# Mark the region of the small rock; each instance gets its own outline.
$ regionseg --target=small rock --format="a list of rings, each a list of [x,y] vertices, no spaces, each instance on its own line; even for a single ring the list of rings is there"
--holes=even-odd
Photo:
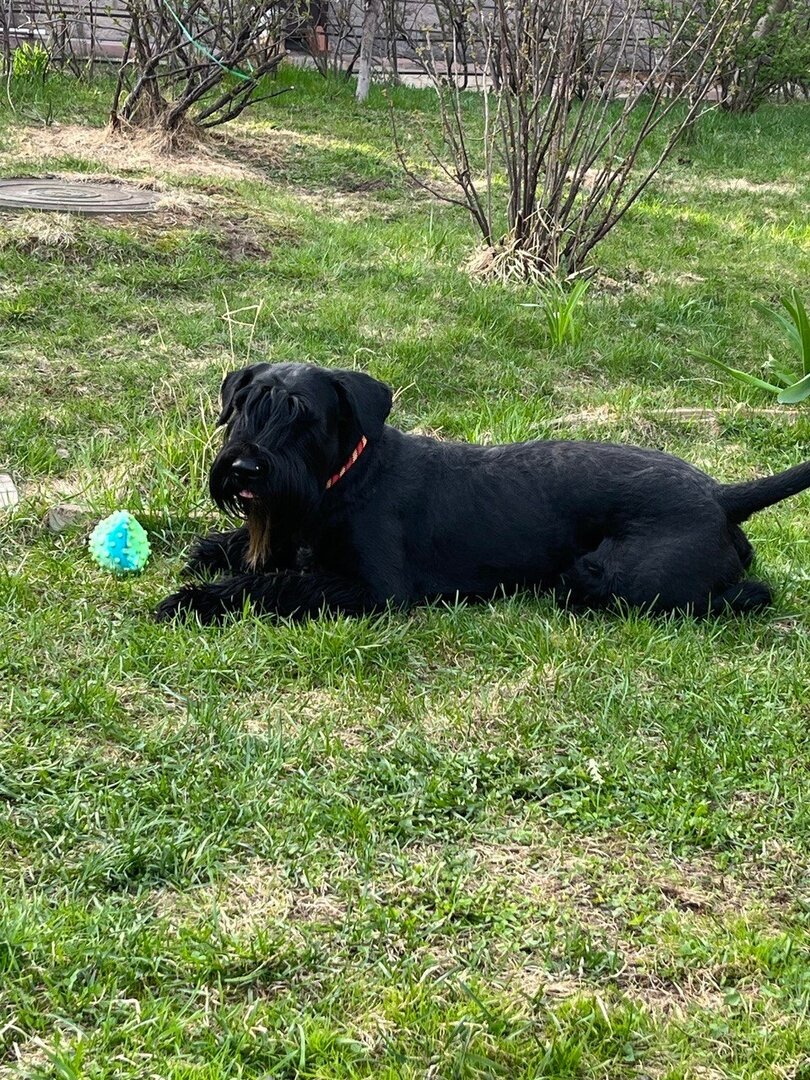
[[[62,460],[66,460],[70,458],[70,451],[66,448],[60,447],[55,450],[56,456]]]
[[[11,508],[19,504],[19,494],[16,486],[11,476],[5,473],[0,473],[0,508]]]
[[[53,533],[60,533],[75,525],[88,514],[87,508],[81,505],[73,503],[64,503],[51,507],[47,512],[44,519],[44,526]]]

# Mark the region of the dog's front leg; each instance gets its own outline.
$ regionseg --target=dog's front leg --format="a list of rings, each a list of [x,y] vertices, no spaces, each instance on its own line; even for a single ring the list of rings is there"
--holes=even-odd
[[[237,572],[244,569],[249,540],[247,528],[243,527],[223,532],[213,532],[196,540],[190,552],[186,563],[181,572],[184,577],[195,577]]]
[[[195,613],[203,623],[216,622],[230,612],[241,612],[247,600],[257,612],[284,618],[302,619],[327,614],[356,616],[381,610],[385,605],[375,600],[363,584],[335,575],[287,571],[267,574],[239,574],[211,584],[186,586],[165,599],[157,608],[155,616],[158,621],[167,621],[179,615]]]

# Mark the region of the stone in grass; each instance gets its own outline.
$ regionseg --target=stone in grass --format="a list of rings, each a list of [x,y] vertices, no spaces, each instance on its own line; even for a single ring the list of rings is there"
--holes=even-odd
[[[58,534],[78,525],[86,518],[89,512],[87,507],[74,503],[62,503],[49,508],[43,520],[45,527],[51,532]]]
[[[9,509],[15,507],[19,502],[19,494],[16,486],[11,476],[5,473],[0,473],[0,509]]]

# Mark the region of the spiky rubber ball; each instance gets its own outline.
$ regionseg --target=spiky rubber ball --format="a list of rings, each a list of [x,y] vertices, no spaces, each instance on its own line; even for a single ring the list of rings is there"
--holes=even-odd
[[[150,546],[146,532],[133,515],[126,511],[117,511],[98,523],[93,530],[89,539],[88,545],[91,556],[98,565],[104,569],[118,573],[131,573],[141,571],[147,563],[150,553]]]

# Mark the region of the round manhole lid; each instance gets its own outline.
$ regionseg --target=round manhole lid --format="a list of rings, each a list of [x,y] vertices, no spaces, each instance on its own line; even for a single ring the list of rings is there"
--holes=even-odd
[[[0,209],[27,209],[88,214],[136,214],[152,212],[157,209],[159,194],[151,190],[113,182],[104,183],[66,180],[58,178],[44,179],[30,178],[0,180]]]

